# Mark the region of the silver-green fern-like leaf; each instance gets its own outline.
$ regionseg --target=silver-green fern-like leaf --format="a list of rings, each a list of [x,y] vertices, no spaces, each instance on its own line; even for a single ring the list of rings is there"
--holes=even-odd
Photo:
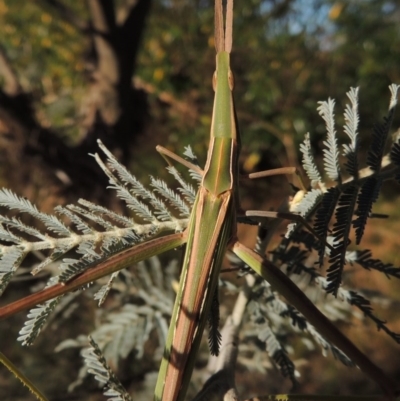
[[[284,377],[289,377],[294,386],[297,382],[296,377],[301,375],[296,371],[294,364],[288,355],[286,350],[282,344],[278,339],[267,323],[264,323],[259,329],[258,338],[261,342],[265,343],[266,350],[271,359],[276,363]]]
[[[193,164],[197,166],[199,166],[198,161],[196,156],[193,152],[191,147],[190,145],[186,147],[185,146],[183,155]],[[197,171],[189,170],[189,173],[192,179],[197,182],[199,183],[201,182],[203,177]]]
[[[214,294],[210,312],[208,318],[208,329],[209,327],[208,338],[209,348],[211,355],[218,356],[219,354],[222,339],[220,331],[219,332],[220,314],[219,292],[217,288]]]
[[[330,231],[329,228],[329,224],[334,213],[336,205],[338,201],[340,194],[340,190],[336,187],[331,187],[324,193],[320,204],[316,214],[313,227],[315,231],[322,243],[326,243],[327,238]],[[319,266],[323,265],[324,258],[326,254],[325,247],[320,247],[318,252],[319,256]]]
[[[0,286],[0,294],[6,288],[24,259],[29,253],[44,250],[48,250],[48,255],[31,270],[35,274],[61,258],[59,266],[60,274],[51,278],[48,285],[68,281],[88,268],[114,254],[135,244],[154,237],[158,233],[164,231],[181,231],[187,226],[187,218],[175,218],[171,210],[155,194],[155,190],[147,190],[118,162],[100,142],[100,147],[106,155],[111,169],[117,172],[116,177],[96,154],[96,159],[108,176],[118,195],[135,206],[136,213],[151,224],[136,223],[132,218],[123,216],[106,208],[81,199],[77,205],[59,206],[55,208],[56,212],[70,221],[71,228],[67,227],[58,217],[40,212],[31,202],[6,189],[0,189],[0,205],[12,210],[17,210],[21,213],[26,213],[43,223],[47,231],[43,232],[23,223],[17,218],[0,215]],[[19,340],[25,345],[31,344],[45,325],[48,318],[59,300],[55,299],[38,306],[29,312],[28,319],[20,334]],[[182,196],[174,192],[175,203],[186,204],[187,216],[193,189],[180,178]],[[119,273],[114,273],[104,287],[97,292],[96,299],[103,303]],[[160,183],[169,201],[172,192],[168,192],[166,185]],[[77,257],[65,258],[66,252],[76,251]],[[53,275],[55,270],[51,269]],[[183,200],[184,195],[187,200]]]
[[[56,206],[54,210],[59,214],[62,215],[66,216],[73,224],[78,232],[80,232],[84,234],[89,235],[94,233],[94,229],[79,216],[78,215],[67,208],[60,206]]]
[[[362,239],[367,221],[371,214],[373,204],[377,201],[383,181],[380,177],[373,176],[366,179],[363,183],[357,199],[357,218],[353,222],[353,226],[355,230],[356,236],[356,243],[360,245],[361,239]]]
[[[4,216],[0,216],[0,223],[4,224],[10,229],[14,229],[22,234],[26,234],[29,236],[36,238],[40,240],[45,240],[46,236],[37,229],[33,227],[28,226],[15,217],[9,218]],[[19,237],[15,236],[9,239],[3,238],[7,241],[19,243],[24,240]],[[7,234],[11,236],[11,233],[8,229]],[[18,238],[15,242],[14,240]]]
[[[389,329],[384,321],[375,316],[370,301],[364,297],[361,293],[341,286],[337,290],[336,297],[325,293],[331,283],[328,278],[323,277],[315,270],[298,265],[303,261],[293,254],[287,257],[294,261],[298,260],[297,266],[291,266],[291,272],[290,277],[305,293],[321,310],[326,315],[332,320],[345,319],[347,314],[354,313],[350,307],[355,307],[361,311],[365,317],[367,317],[375,323],[378,329],[383,331],[397,342],[400,342],[400,334],[394,332]],[[388,264],[383,264],[381,261],[371,258],[371,252],[367,251],[346,251],[344,257],[347,263],[351,263],[364,264],[366,268],[370,267],[394,277],[400,278],[400,268],[396,268],[392,265]],[[307,322],[304,328],[314,336],[314,335]],[[334,354],[338,357],[338,351],[334,351],[330,343],[326,349],[331,349]],[[281,306],[276,312],[280,313],[286,306]],[[351,362],[339,358],[346,365]],[[274,300],[275,304],[283,301],[278,300]],[[301,329],[301,325],[297,326]],[[359,315],[358,318],[363,318]]]
[[[150,177],[151,181],[151,185],[155,190],[158,193],[164,198],[168,200],[170,204],[180,212],[180,217],[189,217],[191,211],[188,205],[184,201],[180,195],[168,187],[168,186],[164,181]]]
[[[338,360],[346,366],[347,366],[351,367],[355,365],[341,350],[334,346],[323,337],[311,326],[308,330],[316,342],[321,346],[322,350],[322,354],[325,356],[327,355],[327,351],[330,351],[334,357],[334,358]]]
[[[24,323],[24,327],[20,331],[17,340],[21,342],[24,346],[28,345],[28,346],[32,345],[34,341],[38,336],[40,332],[46,323],[48,318],[62,298],[62,296],[49,300],[43,304],[31,309],[27,316],[28,320]]]
[[[350,101],[350,104],[347,104],[345,110],[344,114],[345,122],[344,131],[350,139],[350,144],[343,144],[343,153],[347,160],[345,164],[347,170],[350,175],[357,180],[359,167],[357,158],[358,146],[358,127],[359,123],[358,104],[358,94],[359,88],[351,88],[347,95]]]
[[[82,217],[86,220],[88,220],[95,224],[100,226],[103,230],[108,231],[112,230],[115,226],[114,224],[104,217],[107,216],[102,213],[96,213],[90,209],[83,207],[79,205],[69,204],[71,205],[67,205],[67,208],[76,215]]]
[[[254,305],[252,307],[253,321],[263,322],[263,320],[268,320],[270,328],[275,335],[282,337],[288,330],[288,323],[295,330],[308,333],[314,339],[315,343],[321,346],[324,354],[328,350],[346,366],[352,366],[351,360],[344,355],[340,350],[321,336],[311,324],[293,307],[287,304],[279,298],[278,294],[272,291],[268,284],[263,283],[254,289],[256,295],[252,302],[258,303],[257,310]],[[342,303],[331,297],[328,302],[325,292],[322,287],[318,299],[313,294],[313,301],[331,318],[335,319],[339,316],[343,316],[342,310],[347,308]],[[300,274],[291,274],[291,279],[299,286],[303,280],[308,280],[308,285],[300,285],[304,292],[305,291],[308,296],[312,296],[313,291],[310,285],[310,277],[304,272]],[[257,313],[253,314],[256,309]]]
[[[10,223],[13,219],[8,218],[0,215],[0,240],[3,241],[14,244],[19,244],[24,241],[21,237],[16,235],[6,228],[8,224],[9,221]]]
[[[306,192],[299,202],[294,205],[291,209],[291,212],[294,212],[305,218],[314,208],[317,203],[321,197],[323,193],[320,189],[313,189],[310,191]],[[286,232],[284,237],[289,238],[298,225],[299,223],[295,222],[289,224]]]
[[[339,287],[341,283],[343,270],[346,263],[346,252],[349,241],[352,219],[355,211],[358,189],[356,186],[348,186],[339,197],[335,215],[336,220],[333,226],[332,235],[334,239],[334,250],[331,251],[329,260],[330,266],[327,271],[327,276],[329,283],[327,287],[327,292],[336,295]]]
[[[175,295],[171,285],[172,279],[176,279],[177,263],[171,263],[163,267],[157,257],[153,257],[147,261],[139,263],[134,272],[122,271],[123,280],[114,288],[116,297],[123,296],[129,301],[118,309],[107,310],[107,308],[100,310],[96,322],[97,326],[90,334],[101,348],[105,358],[111,366],[118,366],[121,360],[132,354],[138,363],[145,355],[145,347],[150,338],[151,333],[157,334],[159,338],[158,347],[152,347],[157,357],[161,357],[162,350],[168,331],[168,322],[170,318]],[[66,340],[59,344],[57,351],[72,347],[84,348],[85,344],[82,335],[78,335],[75,339]],[[88,373],[87,369],[82,369],[74,386],[80,384]],[[102,287],[96,298],[103,297],[103,291],[108,292],[108,288]]]
[[[156,216],[145,202],[141,201],[140,198],[148,198],[157,211],[159,200],[154,201],[155,196],[152,192],[145,189],[143,185],[132,176],[123,168],[120,167],[117,171],[124,183],[120,183],[118,179],[103,162],[96,153],[95,158],[97,162],[109,178],[110,188],[116,190],[118,197],[125,201],[128,208],[132,210],[135,214],[146,222],[154,223],[158,220]],[[114,168],[115,168],[117,161],[113,157],[108,163]],[[126,186],[128,182],[132,186],[130,187]],[[158,211],[164,214],[164,210],[158,210]]]
[[[330,98],[326,101],[318,102],[319,106],[317,110],[321,116],[325,121],[327,133],[327,139],[323,142],[326,148],[323,149],[325,170],[329,178],[334,181],[340,181],[339,153],[338,149],[334,118],[334,109],[335,101]]]
[[[64,259],[61,266],[62,272],[59,277],[59,282],[67,282],[77,275],[82,273],[92,266],[100,262],[117,253],[129,248],[139,242],[139,238],[132,233],[131,235],[123,238],[109,238],[108,241],[104,241],[101,249],[101,253],[94,252],[94,243],[90,241],[81,244],[81,248],[84,244],[87,248],[78,250],[84,255],[79,259]]]
[[[311,148],[310,135],[311,134],[307,133],[304,138],[304,142],[300,144],[300,151],[302,154],[302,165],[308,176],[311,182],[311,186],[313,189],[317,185],[322,183],[322,179],[318,169],[315,163]]]
[[[118,366],[118,362],[122,359],[126,358],[133,350],[135,359],[138,361],[142,358],[145,344],[149,337],[152,330],[155,326],[155,320],[154,322],[155,313],[153,308],[146,305],[140,305],[128,304],[123,306],[120,310],[105,315],[105,319],[98,328],[90,334],[96,341],[102,349],[104,356],[112,366]],[[80,336],[75,340],[65,340],[57,347],[58,351],[71,347],[81,346]],[[81,382],[84,377],[86,372],[81,372],[78,381]]]
[[[94,299],[98,301],[98,305],[99,307],[103,304],[107,297],[111,289],[114,282],[119,275],[119,272],[116,272],[112,274],[108,280],[107,284],[103,285],[94,295]]]
[[[126,216],[122,215],[102,206],[95,204],[84,199],[79,199],[77,202],[89,210],[93,213],[107,216],[111,220],[120,225],[126,227],[130,227],[134,224],[134,220]]]
[[[398,171],[400,171],[400,146],[399,140],[397,138],[397,140],[393,145],[390,154],[390,159],[393,164],[397,167]],[[400,182],[400,172],[398,173],[397,173],[395,178],[399,184]]]
[[[391,97],[389,105],[389,110],[393,109],[397,105],[398,101],[398,92],[400,89],[400,85],[394,84],[392,84],[388,86],[391,93]]]
[[[6,207],[11,210],[17,210],[22,213],[27,213],[41,221],[46,227],[50,231],[54,233],[58,234],[62,236],[69,236],[71,233],[69,229],[55,216],[40,212],[35,205],[25,198],[18,196],[11,191],[3,188],[4,189],[0,189],[0,205]]]
[[[161,216],[160,220],[164,221],[169,220],[173,220],[172,214],[170,213],[168,208],[161,199],[157,198],[153,192],[148,190],[133,176],[127,171],[125,167],[121,166],[111,153],[98,141],[99,145],[108,157],[109,170],[96,154],[95,157],[97,161],[110,180],[111,187],[117,190],[118,195],[127,202],[127,206],[133,210],[137,214],[146,221],[153,222],[157,222],[157,216]],[[178,208],[181,212],[186,217],[190,214],[190,210],[179,195],[175,194],[165,183],[157,180],[157,184],[165,190],[157,191],[174,206]],[[155,211],[153,214],[146,204],[139,199],[143,199],[151,204]],[[119,183],[117,178],[111,173],[110,169],[116,171],[117,175],[123,184]],[[160,188],[157,185],[157,190]]]
[[[91,347],[83,351],[82,353],[85,363],[88,368],[88,372],[94,376],[96,380],[100,382],[100,384],[105,386],[104,396],[110,397],[109,399],[113,401],[132,401],[132,399],[110,367],[107,362],[99,347],[92,337],[89,337],[89,342]]]
[[[389,329],[387,325],[386,326],[386,321],[380,319],[374,315],[372,307],[370,301],[364,297],[360,294],[350,290],[348,301],[350,304],[354,305],[363,312],[363,314],[372,320],[376,325],[378,330],[382,330],[392,338],[400,345],[400,333],[397,333]]]
[[[356,263],[365,269],[370,270],[375,270],[385,274],[388,278],[392,277],[400,279],[400,267],[397,267],[390,263],[384,263],[378,259],[372,258],[372,254],[370,250],[364,250],[360,251],[354,251],[352,254],[353,257],[350,259],[347,255],[347,261],[350,263]]]
[[[178,172],[176,168],[172,166],[168,166],[167,169],[170,174],[173,175],[176,180],[180,185],[181,186],[178,190],[184,197],[190,205],[193,205],[195,200],[196,192],[192,185],[183,180],[181,176]]]
[[[1,253],[0,266],[0,295],[2,294],[14,275],[14,274],[29,251],[17,246],[15,246],[10,248],[4,248]]]
[[[367,164],[373,171],[380,172],[381,164],[385,147],[389,133],[393,120],[395,108],[397,104],[397,94],[400,87],[399,85],[391,84],[389,87],[391,94],[388,113],[383,122],[379,124],[375,124],[373,129],[372,140],[368,151],[367,160]]]

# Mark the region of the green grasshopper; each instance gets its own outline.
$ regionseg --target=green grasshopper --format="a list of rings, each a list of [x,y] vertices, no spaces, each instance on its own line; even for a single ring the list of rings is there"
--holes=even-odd
[[[237,214],[242,212],[239,206],[239,170],[238,163],[240,148],[240,139],[233,97],[234,80],[230,67],[230,56],[232,41],[233,0],[228,0],[224,25],[222,0],[215,0],[215,26],[216,70],[213,77],[213,88],[215,93],[208,154],[204,171],[183,160],[159,145],[156,149],[166,158],[173,159],[200,173],[202,178],[187,228],[183,233],[178,233],[151,240],[115,255],[64,284],[58,284],[0,309],[0,318],[76,289],[90,282],[152,256],[177,247],[186,243],[186,251],[183,261],[181,277],[154,396],[155,401],[184,401],[202,336],[217,286],[223,258],[227,249],[231,250],[254,270],[263,277],[307,318],[323,336],[339,348],[382,387],[385,393],[391,396],[395,393],[393,383],[333,325],[316,308],[291,280],[275,266],[237,241],[236,234]],[[280,169],[277,173],[286,174],[294,169]],[[267,176],[275,172],[268,171]]]

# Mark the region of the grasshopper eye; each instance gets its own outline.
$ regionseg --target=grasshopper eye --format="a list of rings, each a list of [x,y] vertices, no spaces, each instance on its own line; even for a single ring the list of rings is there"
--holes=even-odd
[[[217,81],[217,79],[216,70],[213,75],[212,81],[212,85],[214,92],[216,91]]]
[[[228,81],[230,90],[232,91],[234,87],[234,78],[233,74],[230,69],[228,72]]]

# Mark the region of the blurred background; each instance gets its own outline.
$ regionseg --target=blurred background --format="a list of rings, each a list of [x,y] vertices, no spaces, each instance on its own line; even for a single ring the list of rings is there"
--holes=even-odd
[[[82,197],[119,210],[123,206],[106,190],[107,180],[90,155],[98,151],[96,140],[100,139],[145,184],[150,174],[166,178],[165,163],[153,148],[159,143],[180,154],[187,145],[192,146],[202,166],[205,160],[211,119],[213,93],[211,83],[215,60],[213,29],[213,0],[90,0],[79,2],[56,0],[0,0],[0,186],[9,188],[37,204],[42,211],[49,212],[57,205],[75,201]],[[318,161],[325,132],[324,122],[316,111],[318,101],[335,98],[339,137],[347,92],[352,87],[360,86],[360,118],[361,148],[367,149],[373,124],[381,121],[387,110],[390,97],[388,84],[400,82],[400,4],[393,0],[234,0],[234,41],[231,65],[235,78],[235,99],[243,146],[241,166],[244,173],[282,166],[299,165],[299,144],[309,131]],[[51,352],[60,339],[55,338],[35,345],[36,349],[14,351],[14,361],[45,380],[51,400],[81,399],[82,395],[50,396],[64,390],[79,370],[79,363]],[[305,355],[309,362],[302,370],[301,391],[325,393],[359,391],[364,394],[377,389],[353,368],[350,372],[333,361],[316,354]],[[398,209],[393,201],[400,188],[391,183],[386,187],[376,212],[391,214],[392,220],[384,228],[378,224],[370,226],[364,248],[372,247],[375,256],[399,266]],[[353,327],[352,337],[381,366],[394,377],[400,377],[400,348],[391,340],[377,334],[374,325]],[[242,202],[257,208],[275,207],[290,190],[285,179],[245,184]],[[398,284],[372,275],[363,276],[356,271],[353,278],[358,285],[379,290],[399,301]],[[0,367],[0,400],[32,399],[4,368]],[[25,317],[18,316],[19,323],[1,322],[2,333],[8,330],[10,337],[0,339],[0,344],[15,345],[15,336]],[[287,391],[275,371],[269,388],[252,387],[255,394]],[[391,329],[400,331],[397,302],[382,312],[393,324]],[[70,330],[89,324],[92,305]],[[14,294],[7,294],[2,303],[21,296],[18,288]],[[399,126],[400,119],[396,115],[393,133]],[[36,354],[42,346],[42,358]],[[242,377],[249,375],[243,367]]]

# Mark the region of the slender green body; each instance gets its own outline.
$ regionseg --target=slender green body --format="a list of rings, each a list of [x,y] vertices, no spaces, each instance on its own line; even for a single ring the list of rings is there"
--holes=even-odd
[[[176,299],[166,345],[155,392],[155,401],[182,401],[185,397],[192,373],[196,356],[218,282],[218,278],[226,248],[235,235],[235,226],[236,196],[233,191],[237,186],[238,168],[237,161],[239,149],[238,142],[238,133],[232,96],[233,80],[229,65],[229,53],[220,49],[216,57],[216,70],[213,80],[215,95],[209,149],[202,182],[195,201],[188,228],[187,246],[182,269],[179,289]]]

